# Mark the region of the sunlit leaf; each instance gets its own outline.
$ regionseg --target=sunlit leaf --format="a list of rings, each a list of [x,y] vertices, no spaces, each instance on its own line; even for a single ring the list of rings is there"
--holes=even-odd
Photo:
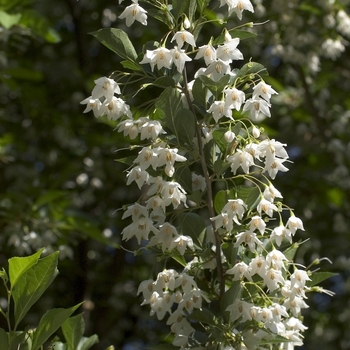
[[[70,317],[63,322],[62,327],[62,331],[66,341],[68,345],[68,348],[73,350],[78,348],[78,345],[84,333],[85,329],[85,323],[83,318],[83,314],[79,314],[79,315],[71,317]]]
[[[20,13],[16,14],[10,14],[4,11],[0,10],[0,24],[6,29],[8,29],[17,24],[18,24],[22,16]]]

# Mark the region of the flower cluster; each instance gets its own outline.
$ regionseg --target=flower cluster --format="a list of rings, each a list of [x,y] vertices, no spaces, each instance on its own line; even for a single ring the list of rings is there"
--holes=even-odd
[[[305,301],[308,290],[309,272],[293,263],[293,257],[288,251],[297,230],[304,230],[302,221],[294,215],[293,211],[282,203],[282,195],[271,183],[278,173],[288,171],[284,164],[288,159],[286,144],[268,138],[255,123],[270,116],[271,98],[278,93],[263,80],[264,70],[258,63],[250,62],[238,70],[235,62],[244,58],[238,47],[240,40],[234,36],[235,31],[224,28],[221,35],[198,47],[196,42],[200,40],[198,24],[203,22],[203,11],[191,12],[181,13],[178,7],[181,1],[160,9],[167,13],[169,32],[160,43],[154,43],[155,50],[146,49],[141,57],[131,54],[130,60],[147,82],[174,76],[160,95],[135,117],[122,99],[113,96],[122,94],[118,84],[111,78],[98,79],[90,97],[81,103],[87,104],[85,112],[92,110],[96,116],[106,115],[110,119],[119,120],[118,131],[134,140],[140,139],[140,149],[127,172],[127,186],[135,182],[143,194],[141,202],[127,206],[122,218],[132,222],[122,230],[122,240],[136,239],[138,245],[154,251],[162,258],[171,258],[181,265],[178,269],[166,269],[158,274],[156,280],[150,279],[140,283],[139,292],[159,320],[166,318],[173,334],[172,343],[181,349],[234,349],[238,348],[265,349],[263,343],[276,344],[275,349],[291,349],[302,344],[302,333],[306,328],[302,323],[301,310],[307,307]],[[136,21],[147,24],[146,11],[134,0],[133,4],[125,8],[119,18],[125,18],[127,27]],[[255,12],[250,0],[220,0],[220,7],[227,5],[229,15],[235,12],[240,20],[244,10]],[[187,63],[195,59],[198,69],[192,70],[193,80],[188,82]],[[124,59],[131,42],[124,42],[122,47]],[[289,218],[285,221],[285,213],[289,211]],[[205,335],[201,329],[202,324],[205,328]]]

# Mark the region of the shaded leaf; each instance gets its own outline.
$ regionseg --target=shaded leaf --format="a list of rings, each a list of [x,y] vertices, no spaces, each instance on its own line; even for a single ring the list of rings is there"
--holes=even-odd
[[[7,350],[9,345],[7,332],[4,329],[0,328],[0,339],[1,349]]]
[[[96,334],[89,337],[82,337],[77,348],[77,350],[87,350],[91,348],[91,347],[99,342],[98,336]]]
[[[326,272],[315,272],[310,276],[311,280],[312,281],[307,281],[306,284],[309,288],[310,287],[320,284],[323,281],[332,277],[338,275],[338,273]]]
[[[73,317],[70,317],[64,321],[61,328],[65,339],[70,350],[74,350],[78,348],[78,345],[84,333],[85,329],[85,325],[83,317],[83,313]]]
[[[238,38],[241,39],[241,40],[250,38],[258,36],[256,35],[258,34],[247,31],[235,29],[228,30],[233,39],[234,38]],[[219,45],[224,43],[225,39],[225,34],[221,34],[219,37],[215,38],[212,44],[215,45]]]
[[[202,232],[206,229],[206,225],[202,217],[197,214],[193,213],[184,213],[179,215],[178,220],[183,234],[189,236],[200,245],[204,244],[203,243],[200,238],[202,235],[203,237]]]
[[[178,140],[180,144],[184,145],[186,144],[191,145],[196,131],[196,121],[195,117],[192,112],[188,109],[184,108],[181,108],[176,114],[174,121],[173,121],[175,129],[176,129],[177,133]]]
[[[223,90],[229,82],[230,81],[230,77],[229,75],[225,75],[219,79],[220,80],[216,82],[210,78],[204,75],[202,75],[198,77],[202,82],[216,97],[217,98],[218,96]]]
[[[82,303],[81,303],[67,309],[59,308],[50,310],[44,314],[39,323],[38,327],[34,330],[33,335],[33,341],[31,350],[38,350],[48,339],[52,335],[70,316]]]
[[[224,318],[227,322],[229,319],[229,312],[227,311],[226,310],[228,306],[232,305],[232,304],[237,298],[239,294],[240,290],[240,281],[233,281],[231,286],[224,294],[220,302],[220,305],[221,311],[224,315]]]
[[[129,60],[136,61],[137,57],[137,54],[132,43],[131,42],[127,34],[123,30],[115,28],[103,28],[95,32],[89,33],[94,36],[105,46],[115,53],[120,57],[125,60]]]

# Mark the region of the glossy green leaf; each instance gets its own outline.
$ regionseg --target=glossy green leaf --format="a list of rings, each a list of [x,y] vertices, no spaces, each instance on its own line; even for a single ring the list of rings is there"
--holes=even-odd
[[[9,345],[8,335],[6,331],[4,329],[0,328],[0,341],[1,349],[7,350]]]
[[[33,333],[33,337],[32,350],[38,350],[48,339],[71,315],[81,304],[81,303],[67,309],[59,308],[50,310],[44,314],[40,321],[38,326]]]
[[[232,304],[237,298],[239,294],[241,288],[240,285],[240,281],[233,281],[231,286],[224,294],[220,302],[220,307],[225,319],[227,322],[229,319],[229,312],[227,311],[226,310],[228,306],[232,305]]]
[[[114,52],[120,57],[125,60],[129,60],[136,61],[137,57],[137,54],[132,43],[131,42],[127,34],[123,30],[115,28],[104,28],[94,32],[90,33],[97,38],[101,43]]]
[[[216,325],[215,318],[216,317],[215,314],[209,309],[204,307],[200,309],[202,310],[194,310],[189,316],[191,320],[199,321],[199,322],[210,325]]]
[[[20,13],[16,14],[10,14],[4,11],[0,10],[0,24],[6,29],[8,29],[17,24],[18,24],[22,16]]]
[[[204,111],[204,113],[207,108],[207,89],[203,83],[199,78],[197,78],[194,83],[192,89],[192,93],[194,100],[195,103],[200,106],[203,107]]]
[[[127,60],[122,60],[121,63],[123,67],[132,71],[142,71],[142,67],[137,63],[133,61]]]
[[[172,12],[176,20],[185,12],[189,2],[188,0],[173,0],[172,3]]]
[[[99,342],[98,336],[96,334],[89,337],[82,337],[78,345],[77,350],[87,350],[91,348],[91,347]]]
[[[59,252],[56,252],[46,257],[41,259],[34,265],[20,276],[15,287],[13,289],[12,294],[15,306],[15,328],[33,305],[42,295],[52,282],[58,273],[57,266],[58,256]]]
[[[78,345],[80,341],[83,336],[85,329],[85,325],[83,317],[83,313],[73,317],[69,317],[62,325],[62,331],[65,339],[67,343],[68,347],[69,350],[74,350],[78,348]]]
[[[179,143],[184,146],[186,145],[192,145],[192,142],[195,135],[196,129],[196,121],[195,117],[189,109],[183,108],[177,112],[174,120],[173,121],[174,127],[177,132],[177,135]]]
[[[250,62],[246,64],[239,70],[239,71],[236,77],[236,79],[245,77],[248,79],[254,79],[256,74],[257,75],[262,76],[268,75],[268,73],[266,69],[262,64],[255,62]]]
[[[229,198],[229,192],[225,190],[221,190],[215,195],[214,202],[214,208],[217,214],[220,214],[224,206],[226,205]]]
[[[315,272],[310,276],[311,280],[312,281],[307,281],[306,284],[309,288],[310,287],[320,284],[323,281],[339,274],[335,273],[329,272]]]
[[[12,290],[14,288],[17,282],[22,275],[29,269],[38,262],[38,260],[43,252],[44,248],[42,248],[36,253],[30,256],[26,257],[15,257],[11,258],[8,260],[9,264],[9,276]]]
[[[160,87],[164,88],[171,87],[175,87],[175,83],[172,77],[168,76],[164,76],[157,78],[151,85]]]
[[[203,237],[202,232],[206,229],[206,225],[202,217],[197,214],[193,213],[184,213],[179,215],[178,220],[180,226],[183,234],[189,236],[196,242],[200,245],[204,244],[203,243],[200,238],[202,235]]]

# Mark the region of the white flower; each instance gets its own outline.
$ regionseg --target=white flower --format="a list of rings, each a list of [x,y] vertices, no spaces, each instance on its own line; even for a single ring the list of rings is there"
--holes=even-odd
[[[281,163],[285,162],[285,159],[282,159],[276,158],[271,164],[265,163],[265,168],[264,166],[263,172],[267,171],[271,179],[275,179],[276,175],[277,175],[278,171],[287,172],[288,170],[290,170]]]
[[[140,166],[137,166],[133,168],[127,174],[127,181],[126,185],[128,185],[134,181],[136,182],[139,188],[140,190],[144,184],[147,183],[148,183],[149,177],[149,175],[147,171],[143,170]]]
[[[125,9],[119,17],[121,19],[126,19],[126,25],[129,27],[133,24],[135,20],[139,22],[144,25],[147,25],[147,14],[146,16],[147,11],[142,8],[142,7],[138,5],[138,0],[132,0],[134,4],[131,5],[126,7]]]
[[[138,123],[139,129],[141,134],[140,137],[141,140],[148,139],[153,138],[151,139],[156,139],[159,135],[160,134],[166,134],[166,132],[164,131],[160,122],[156,120],[151,120],[147,117],[145,117],[141,118],[135,122]]]
[[[253,99],[254,97],[258,98],[259,96],[265,99],[265,100],[269,102],[272,94],[278,94],[271,86],[262,81],[261,80],[258,84],[253,87]]]
[[[303,224],[301,219],[296,217],[293,214],[288,220],[286,225],[288,228],[292,233],[294,235],[297,229],[300,229],[304,231],[304,229]]]
[[[286,270],[286,268],[284,262],[288,260],[282,252],[276,249],[273,250],[267,254],[266,259],[267,264],[271,267],[278,270],[282,270],[282,269]]]
[[[208,113],[212,113],[214,119],[217,124],[219,120],[220,119],[224,116],[228,117],[228,118],[232,119],[232,113],[231,109],[226,106],[225,101],[214,101],[213,103],[207,111]]]
[[[112,79],[106,77],[102,77],[94,81],[96,85],[92,91],[92,99],[97,99],[103,96],[105,97],[107,101],[111,100],[114,94],[114,93],[119,94],[121,93],[120,89],[117,83]]]
[[[250,1],[248,0],[231,0],[233,1],[229,1],[228,6],[229,17],[231,15],[233,11],[236,12],[237,16],[241,21],[242,18],[242,12],[245,10],[247,10],[253,13],[254,13],[254,9]]]
[[[290,276],[291,284],[291,288],[304,288],[306,283],[306,281],[310,281],[312,279],[310,279],[308,274],[307,271],[296,269],[295,269],[294,273]]]
[[[235,88],[228,88],[224,90],[225,96],[225,103],[227,108],[232,108],[237,110],[238,112],[241,108],[241,107],[245,100],[245,93]]]
[[[243,59],[243,55],[237,48],[240,40],[241,39],[237,38],[232,39],[228,32],[226,36],[225,34],[225,40],[227,37],[227,39],[223,45],[219,45],[217,51],[217,58],[222,60],[222,61],[230,63],[234,60],[241,60]]]
[[[241,321],[244,322],[252,319],[251,313],[250,311],[253,304],[244,301],[239,299],[235,299],[235,301],[225,309],[230,312],[230,318],[232,322],[233,322],[242,316],[242,317]]]
[[[181,255],[184,255],[186,250],[186,247],[191,248],[189,249],[194,250],[192,237],[181,235],[179,236],[173,240],[171,247],[171,249],[177,248],[177,249]]]
[[[270,268],[266,270],[266,273],[264,277],[264,282],[270,291],[271,292],[272,292],[277,289],[281,285],[283,286],[285,282],[283,278],[282,274],[280,270],[272,269],[274,268]]]
[[[135,221],[136,221],[142,216],[147,217],[148,213],[146,207],[142,206],[138,203],[134,203],[136,204],[129,206],[122,216],[122,219],[124,219],[130,216],[132,216],[132,220]]]
[[[261,277],[262,277],[263,279],[266,274],[267,267],[267,263],[264,257],[262,256],[257,256],[251,260],[249,265],[250,269],[250,272],[251,276],[257,274]]]
[[[149,63],[151,66],[152,73],[156,64],[158,70],[159,70],[164,67],[170,69],[173,61],[173,56],[170,50],[166,48],[162,47],[155,50],[147,50],[142,61],[140,61],[140,64],[144,64]]]
[[[189,43],[191,46],[195,47],[196,45],[194,37],[191,33],[185,30],[183,30],[175,33],[175,34],[171,40],[172,43],[175,40],[180,50],[185,42]]]
[[[124,228],[121,234],[122,234],[122,238],[127,241],[133,237],[136,237],[139,245],[141,244],[141,240],[143,239],[148,240],[148,236],[150,232],[157,233],[158,231],[153,225],[153,221],[146,217],[140,217],[139,219],[131,224]]]
[[[250,228],[251,233],[252,232],[257,229],[259,230],[260,234],[262,234],[263,236],[266,226],[266,224],[263,219],[259,216],[253,216],[249,224]]]
[[[216,57],[216,52],[215,48],[211,45],[202,45],[204,46],[200,46],[197,54],[195,58],[196,59],[203,57],[205,62],[207,66],[211,63],[215,61],[217,56]]]
[[[279,246],[282,244],[283,238],[286,238],[292,245],[292,232],[284,226],[282,225],[275,227],[272,232],[270,238],[272,240],[274,239],[276,242],[277,246]]]
[[[126,119],[118,124],[118,132],[123,132],[124,137],[125,136],[129,136],[131,140],[136,138],[137,137],[139,132],[138,129],[138,128],[133,119]]]
[[[269,109],[271,106],[268,102],[263,99],[257,97],[253,97],[253,98],[248,99],[245,103],[243,110],[243,113],[247,111],[251,112],[250,113],[250,118],[254,121],[260,120],[259,119],[260,112],[261,113],[268,117],[272,117]]]
[[[173,149],[162,148],[158,148],[157,150],[158,156],[158,160],[157,167],[160,166],[165,165],[165,173],[170,177],[172,177],[175,171],[174,166],[175,161],[179,162],[183,162],[187,160],[184,156],[177,154],[178,150],[177,148]]]
[[[153,237],[152,238],[148,246],[158,245],[159,244],[160,245],[163,252],[164,253],[168,248],[168,250],[172,250],[173,249],[172,245],[173,241],[173,238],[177,236],[177,232],[176,228],[172,225],[168,223],[164,223],[164,224],[159,226],[159,231],[157,235]]]
[[[192,172],[192,191],[196,191],[200,190],[200,191],[204,192],[206,188],[206,184],[205,179],[202,175],[194,174],[196,173]]]
[[[243,277],[244,277],[250,281],[252,281],[252,279],[250,273],[249,266],[243,262],[238,262],[240,263],[236,263],[234,267],[226,271],[227,274],[233,274],[234,276],[233,280],[239,280]]]
[[[161,192],[161,196],[164,201],[165,206],[171,205],[172,203],[175,210],[181,203],[182,202],[186,207],[186,201],[187,199],[185,190],[182,187],[179,183],[175,182],[164,182],[162,186]]]
[[[205,75],[211,76],[209,77],[216,82],[217,81],[226,74],[230,73],[230,66],[228,62],[225,62],[220,59],[216,59],[218,60],[211,62],[205,71]]]
[[[86,113],[92,110],[96,118],[101,116],[100,107],[101,109],[102,104],[100,100],[98,99],[93,99],[92,96],[89,97],[80,102],[80,104],[85,104],[87,105],[83,113]]]
[[[248,247],[251,252],[255,252],[255,246],[256,244],[262,246],[262,242],[258,239],[255,233],[250,231],[243,231],[245,232],[238,233],[236,236],[236,240],[237,240],[234,245],[234,247],[238,247],[240,244],[245,243]]]
[[[138,157],[132,162],[137,163],[138,163],[140,167],[142,170],[146,170],[150,165],[155,169],[156,169],[158,161],[158,154],[156,148],[155,150],[148,147],[143,147],[141,151],[138,153]]]
[[[242,199],[230,199],[224,207],[223,206],[222,212],[226,212],[230,218],[239,224],[238,220],[237,222],[237,217],[241,220],[243,217],[244,213],[247,209],[247,206]]]
[[[267,200],[263,198],[262,198],[257,207],[257,211],[259,212],[260,216],[262,212],[264,212],[270,217],[274,216],[273,215],[273,211],[278,211],[278,209],[274,204]]]
[[[117,98],[114,96],[109,100],[105,100],[102,106],[101,111],[103,111],[103,114],[106,114],[108,119],[111,120],[116,120],[122,116],[125,115],[130,118],[132,117],[132,113],[131,113],[129,105],[126,104],[121,98]]]
[[[250,166],[254,165],[254,160],[251,154],[245,151],[243,151],[239,149],[237,149],[235,153],[226,159],[229,164],[230,162],[231,170],[235,176],[237,168],[241,167],[246,174],[248,175]]]
[[[182,73],[183,70],[186,62],[188,62],[192,60],[189,56],[186,55],[185,51],[176,47],[175,48],[171,50],[172,55],[173,59],[173,62],[177,68],[178,72],[181,73]]]
[[[288,309],[286,310],[291,310],[292,314],[296,317],[297,317],[300,315],[302,307],[303,308],[307,308],[309,307],[304,301],[301,297],[296,296],[292,299],[288,298],[284,301],[283,305]]]
[[[275,198],[283,198],[281,193],[270,183],[269,186],[266,187],[263,193],[263,195],[265,199],[270,201],[273,202]]]

